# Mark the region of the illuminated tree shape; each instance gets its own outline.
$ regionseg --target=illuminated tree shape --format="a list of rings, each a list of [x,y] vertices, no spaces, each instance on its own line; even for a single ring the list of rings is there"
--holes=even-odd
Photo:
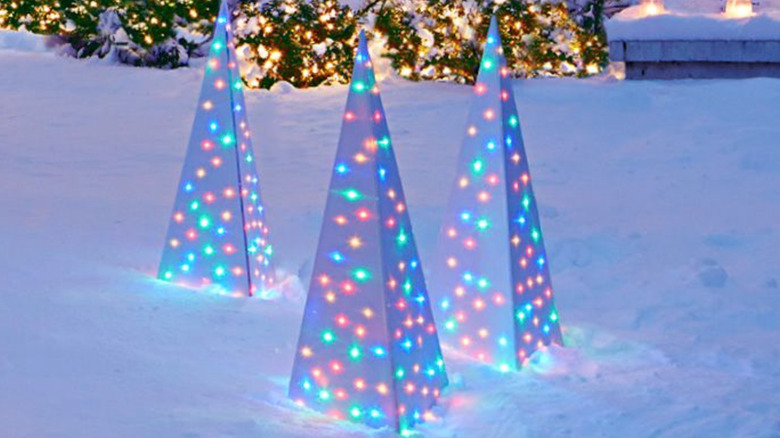
[[[337,418],[363,422],[373,427],[390,426],[404,433],[416,423],[423,421],[447,380],[422,268],[419,259],[381,100],[363,32],[361,33],[332,177],[290,385],[290,397],[299,403]]]
[[[225,293],[247,295],[271,288],[275,280],[272,262],[273,249],[268,240],[268,234],[249,128],[247,122],[241,80],[238,71],[227,6],[223,0],[216,23],[198,107],[190,139],[158,276],[162,279],[192,286],[218,285]]]
[[[491,21],[465,134],[459,158],[457,172],[439,239],[438,250],[431,281],[431,290],[436,292],[435,314],[442,325],[441,335],[443,342],[472,357],[498,367],[503,371],[519,369],[531,354],[545,344],[562,342],[543,239],[510,78],[506,68],[495,16]]]

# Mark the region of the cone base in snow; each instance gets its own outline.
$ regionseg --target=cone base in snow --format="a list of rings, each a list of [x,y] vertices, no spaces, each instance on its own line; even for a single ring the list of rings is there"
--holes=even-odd
[[[545,248],[511,83],[505,65],[497,24],[493,17],[489,31],[457,167],[457,176],[450,197],[439,239],[436,263],[432,272],[432,289],[438,293],[435,305],[437,319],[442,326],[441,337],[442,341],[470,357],[495,366],[502,371],[518,370],[533,352],[545,345],[561,342]]]

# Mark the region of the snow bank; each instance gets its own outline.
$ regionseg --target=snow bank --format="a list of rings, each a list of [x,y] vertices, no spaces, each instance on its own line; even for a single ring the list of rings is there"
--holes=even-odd
[[[780,20],[774,16],[760,15],[751,18],[739,19],[726,19],[717,14],[705,15],[691,15],[671,13],[640,18],[637,12],[637,7],[631,7],[617,15],[607,22],[607,33],[610,40],[694,40],[702,39],[709,40],[780,40]]]
[[[715,14],[720,12],[723,7],[726,0],[664,0],[666,9],[677,12],[687,13],[708,14]],[[761,12],[775,11],[780,10],[780,0],[759,0],[757,10]],[[635,0],[636,4],[641,0]]]
[[[755,9],[756,13],[752,18],[728,19],[721,14],[724,0],[665,0],[665,13],[653,16],[646,16],[644,6],[638,5],[627,8],[606,22],[608,36],[610,40],[676,40],[680,39],[733,40],[780,40],[780,0],[762,0],[760,5]]]
[[[48,50],[47,45],[49,38],[45,36],[35,34],[25,31],[15,31],[0,29],[0,49],[21,51],[30,52],[43,52]]]

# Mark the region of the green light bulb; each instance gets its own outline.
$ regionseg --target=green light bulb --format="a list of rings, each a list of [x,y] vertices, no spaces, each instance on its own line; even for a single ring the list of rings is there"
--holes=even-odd
[[[360,282],[365,282],[371,279],[371,277],[370,272],[363,268],[358,268],[354,270],[352,274],[354,279]]]
[[[361,349],[357,346],[354,346],[350,348],[349,352],[349,356],[354,360],[358,360],[362,357],[362,353]]]
[[[344,191],[343,190],[342,194],[347,200],[352,202],[360,200],[363,196],[360,192],[354,189],[349,189]]]
[[[397,242],[399,246],[404,246],[407,242],[408,238],[403,229],[401,229],[398,234],[396,238]]]
[[[324,343],[329,344],[333,343],[336,339],[334,333],[331,331],[327,330],[323,332],[322,333],[321,338]]]
[[[482,160],[478,159],[472,162],[472,167],[473,173],[478,175],[482,173],[484,169],[484,163]]]

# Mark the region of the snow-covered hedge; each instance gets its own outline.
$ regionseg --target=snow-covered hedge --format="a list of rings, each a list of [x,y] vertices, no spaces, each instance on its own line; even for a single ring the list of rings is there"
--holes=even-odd
[[[111,56],[120,62],[135,65],[144,65],[162,67],[176,67],[188,64],[190,56],[203,56],[200,47],[210,36],[213,18],[216,14],[218,5],[216,1],[182,0],[152,0],[148,1],[130,0],[60,0],[62,7],[62,21],[60,34],[70,43],[74,55],[80,57]]]
[[[57,33],[61,19],[61,6],[58,0],[0,0],[0,27],[15,29],[25,29],[31,32],[44,34]]]
[[[191,56],[202,56],[201,45],[209,38],[213,21],[219,3],[215,0],[0,0],[0,26],[13,29],[23,29],[38,33],[59,35],[63,41],[69,45],[70,53],[79,57],[111,57],[122,63],[163,67],[175,67],[187,64]]]
[[[238,55],[242,62],[242,74],[248,86],[268,88],[277,81],[284,80],[299,87],[316,86],[323,83],[346,82],[350,77],[352,65],[353,47],[358,27],[357,19],[351,8],[341,4],[336,0],[271,0],[262,4],[247,2],[241,4],[234,20]]]
[[[348,81],[350,73],[353,49],[359,28],[363,26],[370,32],[398,74],[407,78],[473,82],[477,71],[481,45],[492,13],[498,16],[510,69],[516,76],[581,76],[598,72],[607,58],[601,19],[604,0],[366,0],[354,10],[338,0],[231,0],[238,48],[244,79],[249,87],[269,87],[280,79],[301,87]],[[219,0],[0,0],[0,26],[61,35],[75,57],[109,57],[123,63],[171,68],[188,64],[190,57],[203,56]]]
[[[606,58],[603,34],[595,25],[589,32],[569,14],[568,5],[562,0],[504,0],[482,1],[469,0],[456,2],[445,0],[389,0],[369,12],[369,21],[377,33],[387,35],[387,54],[392,60],[397,71],[403,76],[419,79],[447,80],[461,82],[473,82],[478,69],[482,43],[492,14],[497,16],[510,70],[517,76],[525,77],[542,76],[581,76],[599,71]],[[598,10],[593,0],[580,0],[582,12]],[[581,22],[592,25],[584,15]]]

